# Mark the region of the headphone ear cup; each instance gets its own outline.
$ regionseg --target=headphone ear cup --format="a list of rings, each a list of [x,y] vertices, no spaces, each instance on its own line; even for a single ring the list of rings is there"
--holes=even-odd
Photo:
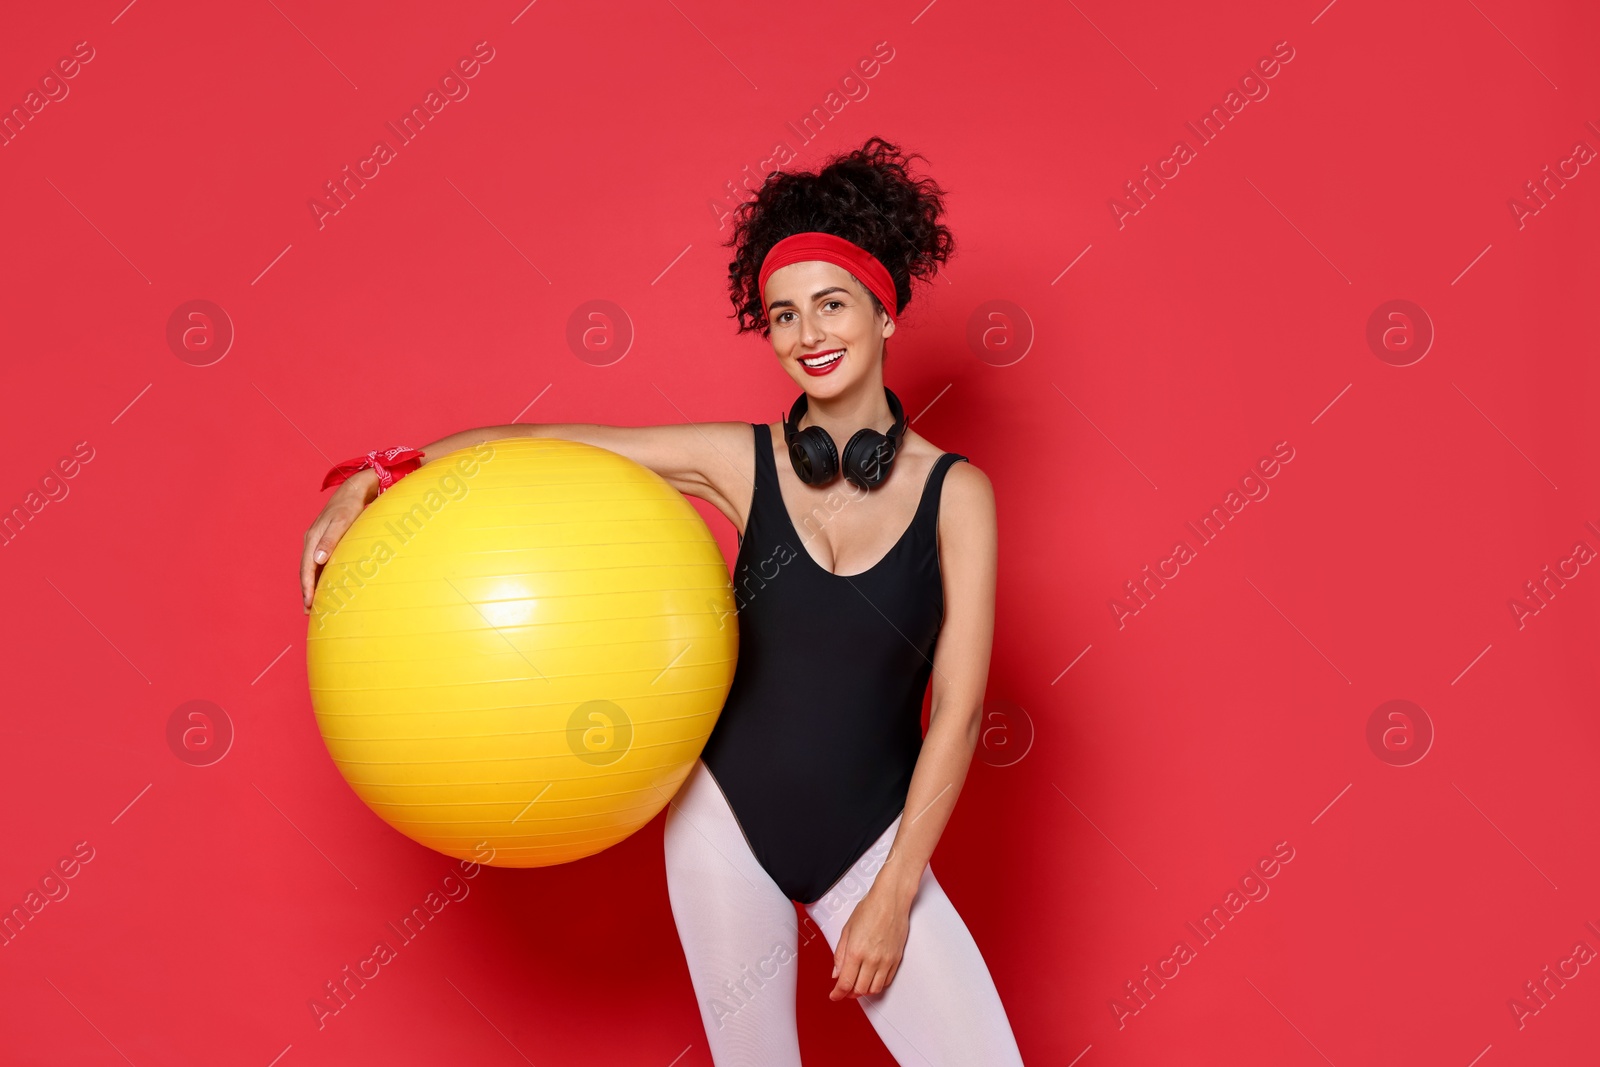
[[[789,443],[791,462],[796,472],[805,483],[816,486],[826,484],[834,478],[839,468],[838,455],[832,438],[823,428],[814,426],[800,431]]]
[[[844,472],[847,479],[860,488],[870,490],[883,482],[888,476],[894,461],[896,450],[894,443],[889,437],[871,428],[864,428],[853,434],[846,446],[844,454]]]

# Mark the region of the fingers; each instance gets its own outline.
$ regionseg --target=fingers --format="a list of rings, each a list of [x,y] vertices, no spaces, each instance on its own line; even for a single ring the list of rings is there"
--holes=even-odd
[[[892,983],[903,960],[903,950],[892,954],[887,946],[880,947],[870,942],[859,951],[852,948],[851,941],[854,916],[842,930],[835,949],[833,972],[836,983],[829,995],[830,1000],[857,999],[862,996],[880,994]]]
[[[891,984],[900,962],[879,961],[852,957],[842,962],[835,989],[830,993],[830,999],[835,1000],[847,998],[856,999],[864,995],[875,995],[884,991]]]
[[[858,998],[863,995],[881,992],[883,985],[882,979],[885,968],[884,964],[874,961],[863,961],[855,984],[850,992],[851,998]]]
[[[320,569],[319,561],[315,559],[323,531],[327,524],[326,514],[319,516],[305,535],[300,572],[300,584],[304,611],[309,613],[314,591],[317,574]]]
[[[344,532],[353,523],[355,516],[331,505],[307,531],[301,564],[300,580],[304,612],[309,613],[313,600],[317,579]]]
[[[855,988],[860,971],[860,961],[852,958],[847,960],[841,965],[836,985],[829,995],[831,1000],[838,1000],[855,996]]]
[[[833,977],[838,978],[847,958],[847,951],[849,946],[852,930],[852,919],[847,921],[841,932],[835,948],[834,956]]]
[[[833,976],[837,979],[835,987],[830,993],[830,1000],[836,1000],[878,994],[888,987],[898,969],[901,959],[868,958],[857,953],[845,952],[842,936],[840,946],[836,952]]]
[[[855,983],[860,963],[858,955],[850,950],[851,924],[848,920],[835,946],[833,973],[837,983],[829,995],[830,1000],[839,1000],[849,995]]]

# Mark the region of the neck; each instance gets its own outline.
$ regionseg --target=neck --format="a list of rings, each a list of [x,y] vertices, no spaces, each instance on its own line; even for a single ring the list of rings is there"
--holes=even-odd
[[[870,428],[886,434],[894,423],[894,416],[889,406],[881,376],[863,380],[855,390],[827,398],[808,397],[806,407],[797,424],[797,428],[803,429],[809,426],[819,426],[826,430],[842,451],[845,442],[859,429]]]

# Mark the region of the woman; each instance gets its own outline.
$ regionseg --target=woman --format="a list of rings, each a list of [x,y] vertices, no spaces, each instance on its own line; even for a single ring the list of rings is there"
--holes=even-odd
[[[814,173],[774,173],[736,213],[729,287],[740,333],[759,329],[802,394],[781,424],[723,423],[626,427],[591,424],[519,424],[466,430],[425,446],[423,461],[487,440],[523,435],[579,441],[620,453],[718,508],[740,532],[734,578],[741,653],[727,701],[702,755],[673,800],[663,832],[669,896],[715,1064],[799,1065],[796,1010],[799,902],[834,951],[832,1000],[857,999],[898,1064],[1020,1065],[1015,1039],[983,957],[928,865],[953,810],[975,750],[992,643],[997,538],[993,490],[984,473],[909,429],[902,407],[883,382],[884,350],[916,277],[929,278],[953,248],[937,183],[911,180],[896,146],[874,138]],[[377,495],[379,474],[364,468],[342,485],[306,534],[300,584],[309,611],[317,571],[360,510]],[[922,736],[920,707],[932,678],[930,728]]]

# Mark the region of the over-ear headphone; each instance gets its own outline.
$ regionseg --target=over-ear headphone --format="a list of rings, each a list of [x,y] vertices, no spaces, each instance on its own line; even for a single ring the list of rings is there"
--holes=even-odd
[[[845,445],[843,456],[843,474],[852,484],[870,491],[889,477],[906,425],[903,409],[895,394],[885,386],[885,395],[895,422],[886,435],[869,427],[856,431]],[[831,482],[840,470],[839,454],[830,435],[821,426],[811,426],[799,431],[798,422],[807,409],[808,397],[804,392],[795,401],[782,424],[794,471],[808,485],[819,486]]]

